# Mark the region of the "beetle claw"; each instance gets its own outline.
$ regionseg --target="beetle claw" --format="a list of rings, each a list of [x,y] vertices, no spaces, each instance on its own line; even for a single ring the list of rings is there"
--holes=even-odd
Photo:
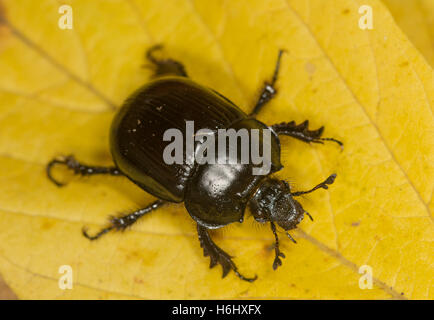
[[[56,159],[54,159],[49,162],[46,167],[46,172],[48,179],[56,185],[56,186],[61,187],[66,185],[66,183],[63,183],[57,180],[53,177],[52,172],[51,172],[54,165],[59,164],[66,165],[68,160],[66,158],[62,160]]]
[[[284,253],[279,250],[276,254],[273,264],[273,270],[275,270],[280,266],[282,266],[282,262],[281,258],[284,259],[286,257]]]
[[[273,263],[273,270],[275,270],[280,266],[282,265],[282,262],[280,258],[276,257]]]
[[[106,233],[110,231],[114,228],[114,226],[110,226],[104,229],[103,229],[99,232],[93,236],[89,235],[87,231],[87,228],[85,227],[82,228],[82,232],[83,236],[84,236],[88,239],[92,241],[97,239],[99,238]]]

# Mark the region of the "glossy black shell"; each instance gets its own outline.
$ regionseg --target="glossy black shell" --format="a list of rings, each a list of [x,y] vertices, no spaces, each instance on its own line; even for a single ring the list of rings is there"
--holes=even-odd
[[[194,121],[194,131],[206,128],[211,130],[233,128],[254,128],[263,129],[268,127],[259,121],[250,118],[232,102],[215,91],[201,86],[187,78],[175,76],[160,78],[149,83],[139,89],[128,98],[113,120],[110,135],[110,144],[113,160],[122,173],[147,192],[161,199],[173,202],[183,202],[191,216],[199,223],[210,228],[216,228],[237,221],[241,222],[247,202],[264,176],[252,176],[252,165],[208,164],[166,164],[163,160],[163,151],[170,142],[163,141],[163,134],[168,129],[177,128],[185,135],[186,121]],[[280,169],[280,145],[278,137],[272,132],[272,173]]]

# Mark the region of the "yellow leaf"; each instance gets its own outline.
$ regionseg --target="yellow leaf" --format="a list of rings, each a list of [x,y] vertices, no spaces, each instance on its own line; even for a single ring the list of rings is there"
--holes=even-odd
[[[410,1],[404,0],[383,0],[393,15],[398,24],[413,43],[421,52],[432,66],[434,66],[434,1],[430,0],[414,0]]]
[[[271,1],[175,0],[64,1],[73,7],[73,30],[58,29],[59,1],[2,0],[0,44],[0,273],[19,298],[240,298],[389,299],[412,298],[433,299],[433,257],[434,121],[433,117],[434,91],[433,70],[403,34],[384,5],[377,0],[275,0]],[[114,111],[131,92],[149,79],[151,72],[142,68],[145,50],[155,43],[164,43],[166,55],[183,62],[192,78],[223,93],[246,111],[251,110],[263,82],[271,77],[278,49],[285,48],[277,96],[257,118],[269,124],[284,121],[309,119],[313,129],[325,124],[325,135],[345,141],[344,151],[331,144],[310,146],[290,138],[282,138],[282,161],[285,167],[278,176],[291,182],[297,190],[308,189],[335,171],[339,176],[329,190],[318,191],[302,199],[302,205],[314,216],[315,221],[303,220],[294,236],[299,240],[296,245],[282,238],[282,250],[286,255],[281,268],[273,272],[273,238],[268,225],[261,227],[250,219],[215,232],[216,242],[234,256],[240,270],[247,275],[257,274],[259,279],[252,284],[241,281],[232,274],[221,280],[221,267],[208,270],[209,258],[204,257],[198,242],[194,223],[182,205],[171,205],[145,217],[128,232],[109,234],[94,243],[80,235],[84,224],[94,231],[106,224],[107,216],[145,206],[152,201],[152,197],[122,178],[110,177],[74,178],[65,188],[56,188],[45,176],[45,164],[56,155],[72,153],[83,162],[109,166],[108,130]],[[358,9],[363,5],[373,6],[374,30],[360,30]],[[59,268],[62,264],[72,266],[74,283],[73,290],[59,290]],[[373,289],[359,288],[359,267],[369,265],[373,273]]]

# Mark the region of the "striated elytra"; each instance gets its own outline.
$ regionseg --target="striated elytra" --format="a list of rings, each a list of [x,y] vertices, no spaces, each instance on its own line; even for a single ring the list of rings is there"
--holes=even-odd
[[[189,79],[182,64],[172,59],[157,59],[153,54],[162,46],[156,46],[147,51],[147,58],[155,68],[155,79],[139,89],[128,98],[113,119],[110,134],[110,147],[115,167],[90,166],[80,163],[72,155],[53,159],[47,166],[47,175],[57,186],[63,186],[52,175],[52,167],[57,164],[63,164],[76,173],[82,175],[104,174],[124,176],[158,199],[145,208],[111,219],[110,224],[92,237],[83,228],[83,234],[92,241],[112,230],[122,230],[130,226],[144,215],[168,203],[184,203],[188,212],[197,224],[198,237],[205,256],[211,256],[210,268],[221,263],[224,278],[232,269],[239,278],[252,282],[258,277],[245,277],[238,270],[231,257],[213,242],[208,230],[222,227],[231,223],[243,221],[245,211],[248,206],[255,220],[261,223],[269,223],[275,238],[275,258],[273,264],[274,269],[281,265],[284,255],[279,249],[279,239],[276,230],[278,226],[284,230],[289,238],[294,241],[287,231],[295,228],[307,213],[294,197],[309,193],[320,188],[327,189],[334,181],[336,174],[330,175],[327,179],[310,190],[293,192],[287,182],[272,176],[281,169],[279,135],[288,135],[308,143],[335,142],[342,146],[340,141],[330,138],[322,138],[323,127],[316,130],[309,130],[307,121],[297,125],[292,121],[269,126],[255,119],[256,114],[276,95],[276,83],[283,51],[280,50],[271,83],[266,81],[251,114],[247,114],[227,98],[215,91],[200,85]],[[200,164],[196,162],[166,163],[162,156],[168,143],[162,137],[168,129],[176,129],[186,135],[186,121],[193,121],[196,130],[204,128],[216,133],[219,129],[256,129],[260,132],[271,130],[269,174],[257,175],[252,173],[253,163],[242,164],[240,160],[240,150],[234,153],[236,164],[228,164],[217,154],[214,162]]]

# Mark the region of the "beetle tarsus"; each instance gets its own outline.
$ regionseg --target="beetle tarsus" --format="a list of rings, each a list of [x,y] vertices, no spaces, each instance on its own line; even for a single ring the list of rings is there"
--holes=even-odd
[[[157,77],[170,74],[185,77],[187,77],[187,74],[185,68],[182,63],[172,59],[159,59],[155,57],[154,52],[163,49],[163,45],[157,44],[147,50],[146,55],[147,60],[151,63],[154,68],[154,77]]]
[[[49,180],[59,187],[63,186],[66,184],[59,181],[53,177],[52,172],[54,165],[65,165],[69,169],[73,170],[76,175],[86,176],[98,174],[121,175],[123,174],[115,167],[89,166],[79,163],[72,154],[67,156],[53,159],[47,164],[46,171]]]
[[[254,108],[250,116],[254,116],[258,114],[259,112],[263,107],[265,105],[270,101],[273,99],[277,92],[275,85],[276,81],[277,81],[280,68],[282,54],[286,51],[282,49],[280,49],[278,55],[278,56],[273,74],[272,81],[270,82],[265,82],[261,92]]]
[[[284,122],[277,124],[271,126],[275,133],[279,135],[286,135],[300,140],[307,143],[316,143],[323,144],[325,140],[337,143],[343,149],[343,143],[337,139],[331,138],[321,138],[324,130],[323,126],[316,130],[309,130],[309,121],[307,120],[296,126],[295,121],[288,122]]]
[[[87,228],[84,227],[82,230],[83,235],[90,240],[95,240],[112,230],[122,231],[129,227],[133,224],[140,218],[146,214],[152,211],[157,209],[167,202],[161,200],[157,200],[153,202],[153,203],[146,207],[138,210],[129,214],[117,217],[110,217],[110,225],[107,227],[101,230],[94,236],[90,236],[87,232]]]
[[[279,248],[279,239],[276,231],[276,227],[274,223],[270,221],[270,225],[273,233],[275,237],[275,247],[274,245],[275,251],[275,258],[273,264],[273,269],[275,270],[280,266],[282,265],[282,260],[279,258],[285,258],[285,257],[284,253],[281,252]]]
[[[156,44],[147,50],[146,54],[146,58],[151,62],[158,65],[159,61],[156,57],[155,59],[154,52],[157,51],[164,49],[162,44]]]
[[[316,190],[321,188],[326,189],[328,189],[328,185],[334,184],[333,183],[334,181],[337,176],[336,174],[332,174],[325,180],[313,188],[307,191],[303,191],[295,192],[291,193],[292,196],[299,196],[301,195],[310,193]],[[312,216],[311,218],[310,214],[305,211],[305,212],[311,219],[313,222]]]
[[[223,271],[222,278],[226,277],[230,270],[232,269],[237,276],[241,279],[250,282],[254,282],[257,278],[257,274],[252,278],[245,277],[239,272],[235,264],[232,260],[232,257],[215,244],[208,233],[208,229],[198,224],[197,227],[200,244],[203,249],[205,258],[206,256],[210,256],[210,268],[212,268],[219,263],[222,267]]]
[[[87,231],[87,228],[85,227],[82,228],[82,232],[83,236],[84,236],[91,241],[96,240],[113,229],[115,227],[111,226],[103,229],[93,236],[89,235]]]
[[[65,183],[60,182],[53,177],[51,171],[54,165],[59,164],[65,164],[65,162],[61,160],[53,159],[47,164],[46,168],[46,172],[48,179],[56,185],[56,186],[61,187],[65,185]]]

